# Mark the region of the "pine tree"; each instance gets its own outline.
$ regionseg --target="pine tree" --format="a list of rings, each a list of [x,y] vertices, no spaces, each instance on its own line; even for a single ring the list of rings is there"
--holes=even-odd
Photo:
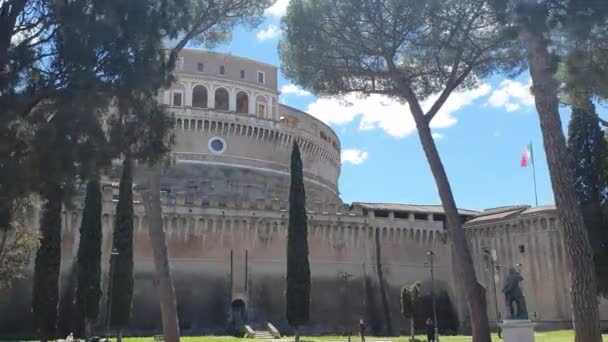
[[[289,217],[287,251],[286,314],[288,323],[295,329],[296,335],[296,342],[299,342],[299,327],[308,323],[309,319],[310,301],[310,270],[308,256],[309,251],[308,246],[307,217],[305,205],[305,191],[303,179],[302,163],[298,144],[294,141],[291,157],[291,179],[289,199]]]
[[[608,295],[608,254],[606,250],[608,237],[606,226],[608,222],[603,212],[608,186],[608,180],[606,176],[606,168],[608,164],[608,146],[603,133],[599,126],[599,121],[592,104],[589,109],[573,108],[568,130],[568,150],[571,157],[577,200],[582,211],[585,224],[594,254],[594,261],[598,288],[598,292],[604,296]]]
[[[59,286],[58,281],[60,269],[61,253],[60,247],[61,243],[61,225],[62,191],[58,186],[53,189],[49,189],[44,198],[45,202],[40,225],[40,246],[36,254],[35,262],[33,292],[33,304],[34,322],[39,334],[40,341],[45,342],[54,337],[56,333],[57,323],[57,316],[59,296]]]
[[[132,162],[131,158],[128,154],[123,161],[122,174],[119,187],[119,198],[116,207],[115,222],[113,236],[113,248],[119,253],[110,260],[111,265],[110,270],[112,278],[111,309],[111,326],[117,330],[119,340],[120,340],[122,331],[129,323],[131,317],[132,301],[134,284],[133,265],[133,223]]]
[[[80,239],[77,260],[77,277],[76,304],[78,309],[80,322],[78,323],[79,328],[84,327],[84,336],[89,338],[92,324],[97,320],[99,314],[101,291],[100,285],[101,273],[101,246],[102,238],[101,215],[101,193],[100,184],[98,176],[94,176],[87,184],[86,194],[80,230]]]

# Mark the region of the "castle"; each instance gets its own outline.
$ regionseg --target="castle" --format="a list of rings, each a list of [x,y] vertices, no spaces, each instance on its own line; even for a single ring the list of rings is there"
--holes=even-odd
[[[306,113],[279,103],[276,66],[226,54],[186,49],[180,55],[175,73],[177,80],[170,89],[158,91],[158,99],[174,115],[176,143],[172,152],[174,164],[161,180],[163,212],[181,327],[184,333],[222,333],[236,320],[256,324],[270,321],[282,330],[289,329],[284,316],[284,303],[287,209],[290,152],[294,140],[301,146],[306,192],[312,285],[310,333],[338,333],[352,330],[358,319],[384,320],[380,289],[384,284],[391,320],[395,331],[408,329],[399,314],[399,292],[401,287],[419,281],[428,293],[430,279],[429,255],[432,251],[436,293],[447,294],[460,323],[459,330],[466,330],[468,323],[466,306],[454,281],[451,249],[445,233],[443,208],[437,205],[361,203],[343,204],[339,197],[338,180],[340,173],[340,139],[330,127]],[[496,310],[505,313],[502,292],[505,271],[519,263],[530,314],[544,329],[570,326],[569,276],[561,229],[555,208],[516,206],[482,211],[460,210],[470,244],[479,281],[485,286],[490,320],[495,322]],[[135,288],[130,333],[150,334],[159,331],[161,326],[151,247],[142,202],[135,191]],[[0,298],[0,335],[31,332],[31,281],[26,280]],[[76,200],[77,206],[63,212],[62,269],[62,289],[68,282],[77,251],[83,200]],[[118,194],[118,178],[109,177],[103,186],[103,268],[107,274],[114,212]],[[142,182],[148,171],[143,164],[135,167],[135,183]],[[490,269],[484,254],[492,257],[500,268]],[[602,317],[608,317],[608,307],[601,305]],[[37,213],[32,216],[32,222],[39,221]]]

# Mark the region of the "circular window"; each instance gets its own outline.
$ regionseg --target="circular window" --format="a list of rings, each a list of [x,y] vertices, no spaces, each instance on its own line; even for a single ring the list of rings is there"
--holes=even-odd
[[[223,139],[216,137],[209,139],[209,147],[212,152],[217,153],[223,153],[226,147],[226,145]]]

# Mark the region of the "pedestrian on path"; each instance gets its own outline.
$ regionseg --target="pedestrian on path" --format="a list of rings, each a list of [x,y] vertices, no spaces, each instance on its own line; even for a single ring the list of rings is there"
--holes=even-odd
[[[359,331],[361,339],[361,342],[365,342],[365,324],[363,318],[360,318],[359,325]]]
[[[432,320],[429,317],[426,321],[426,328],[427,338],[427,342],[435,342],[435,327]]]

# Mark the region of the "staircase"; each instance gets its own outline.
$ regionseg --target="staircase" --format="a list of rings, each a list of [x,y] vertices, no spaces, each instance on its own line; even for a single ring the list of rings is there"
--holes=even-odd
[[[266,329],[255,329],[248,325],[244,326],[246,332],[245,336],[246,338],[263,339],[271,339],[280,338],[280,335],[274,326],[268,323]]]
[[[273,339],[273,337],[270,332],[263,330],[254,330],[254,338],[257,339]]]

